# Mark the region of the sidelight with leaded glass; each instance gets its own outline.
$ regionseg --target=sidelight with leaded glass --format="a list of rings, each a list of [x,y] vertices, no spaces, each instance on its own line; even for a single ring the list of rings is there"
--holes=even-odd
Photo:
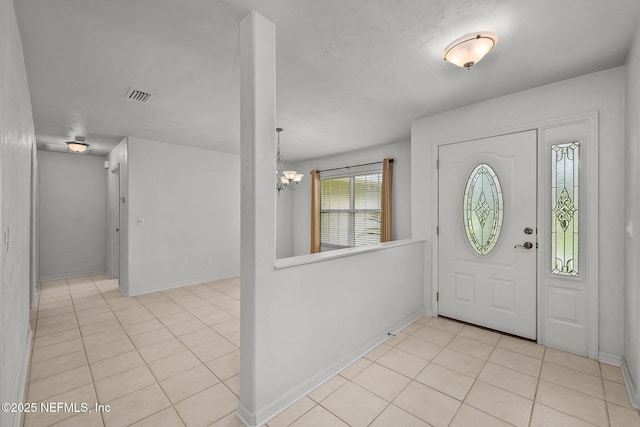
[[[552,145],[551,150],[552,165],[551,212],[551,259],[552,263],[551,268],[553,274],[577,276],[579,271],[579,202],[579,142]]]

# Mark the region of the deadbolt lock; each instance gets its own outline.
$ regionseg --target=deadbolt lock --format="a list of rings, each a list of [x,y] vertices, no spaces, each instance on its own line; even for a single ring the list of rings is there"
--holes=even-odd
[[[533,229],[529,227],[527,227],[524,229],[524,233],[528,235],[531,235],[533,233]]]

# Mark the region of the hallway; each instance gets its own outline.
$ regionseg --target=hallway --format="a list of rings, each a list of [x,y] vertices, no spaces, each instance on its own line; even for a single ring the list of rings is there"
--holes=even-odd
[[[239,391],[239,278],[228,279],[130,298],[122,296],[115,281],[101,275],[42,283],[38,310],[32,313],[32,325],[35,329],[27,402],[71,402],[110,405],[110,413],[28,413],[25,418],[25,427],[38,426],[242,426],[235,416]],[[553,425],[588,426],[640,426],[639,413],[630,407],[619,368],[522,340],[444,319],[424,316],[389,339],[269,422],[268,426],[496,426],[546,426]]]

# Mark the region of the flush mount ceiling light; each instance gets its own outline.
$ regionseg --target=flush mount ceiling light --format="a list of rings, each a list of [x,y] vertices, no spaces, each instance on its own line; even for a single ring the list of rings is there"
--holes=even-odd
[[[276,179],[277,177],[276,187],[278,194],[282,191],[288,189],[294,190],[300,182],[304,174],[300,174],[295,171],[284,171],[281,163],[280,148],[280,133],[284,130],[281,128],[275,128],[278,136],[277,143],[277,154],[276,159],[277,163],[276,172]]]
[[[498,39],[497,35],[489,32],[478,32],[468,34],[457,39],[447,46],[443,55],[443,59],[460,67],[469,68],[481,60],[497,43]]]
[[[79,136],[75,137],[74,141],[67,141],[66,144],[68,145],[68,149],[73,152],[78,153],[82,153],[86,152],[89,147],[89,144],[85,143],[86,139],[87,138]]]

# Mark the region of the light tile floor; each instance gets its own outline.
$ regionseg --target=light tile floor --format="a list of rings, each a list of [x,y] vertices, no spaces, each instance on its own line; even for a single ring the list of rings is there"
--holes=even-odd
[[[27,413],[23,425],[29,426],[242,426],[235,416],[239,391],[239,279],[228,279],[130,298],[120,295],[116,282],[101,275],[42,283],[38,310],[33,312],[34,342],[27,399],[31,402],[69,402],[110,405],[111,412],[85,414],[61,411],[56,413]],[[335,376],[269,422],[267,427],[292,426],[457,426],[640,426],[639,412],[630,407],[619,368],[501,334],[441,318],[422,317]]]

